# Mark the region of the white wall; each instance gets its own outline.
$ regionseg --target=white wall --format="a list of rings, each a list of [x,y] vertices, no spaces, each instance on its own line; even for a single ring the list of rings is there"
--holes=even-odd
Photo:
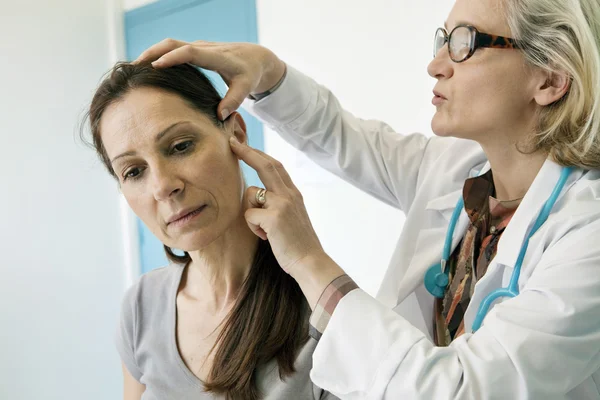
[[[118,399],[121,395],[120,362],[112,344],[124,282],[124,272],[118,198],[115,184],[102,169],[91,150],[79,144],[76,133],[81,114],[101,76],[109,67],[107,20],[105,0],[55,0],[34,2],[4,1],[0,13],[0,155],[0,400],[95,400]]]
[[[432,56],[433,38],[436,28],[443,25],[453,2],[444,0],[315,0],[257,0],[259,41],[287,62],[333,90],[346,109],[362,118],[374,118],[384,120],[399,132],[408,133],[417,131],[430,134],[430,120],[434,110],[431,102],[434,80],[427,75],[426,67]],[[306,204],[316,230],[326,250],[368,292],[375,295],[405,219],[400,212],[376,200],[330,174],[319,169],[300,155],[270,130],[265,133],[265,149],[285,164],[304,195]]]

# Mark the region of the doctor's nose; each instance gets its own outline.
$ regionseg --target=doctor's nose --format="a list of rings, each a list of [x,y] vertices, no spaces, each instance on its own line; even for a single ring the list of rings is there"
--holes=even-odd
[[[440,48],[435,57],[429,64],[427,68],[427,71],[430,76],[436,79],[449,78],[453,75],[453,70],[454,64],[449,55],[448,50],[448,42],[441,48]]]
[[[152,189],[155,200],[162,201],[170,199],[183,191],[185,186],[183,181],[167,168],[163,167],[154,168],[152,175]]]

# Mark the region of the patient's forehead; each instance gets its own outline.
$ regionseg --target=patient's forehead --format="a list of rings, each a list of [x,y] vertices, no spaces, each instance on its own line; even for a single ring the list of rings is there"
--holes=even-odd
[[[136,128],[140,128],[144,129],[165,121],[165,123],[188,119],[196,119],[200,113],[189,105],[181,96],[163,90],[143,87],[134,89],[127,93],[121,98],[109,105],[102,116],[100,129],[102,133],[117,130],[130,130]]]
[[[114,150],[115,145],[133,144],[152,138],[173,124],[189,121],[193,123],[194,128],[204,130],[214,128],[213,122],[205,115],[193,107],[181,97],[176,94],[159,89],[142,87],[134,89],[127,93],[123,97],[109,105],[103,113],[100,123],[100,133],[109,157]]]

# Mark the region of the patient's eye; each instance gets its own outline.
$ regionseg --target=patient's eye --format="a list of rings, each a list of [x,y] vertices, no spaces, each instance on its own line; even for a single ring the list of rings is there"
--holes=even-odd
[[[191,140],[187,140],[176,144],[172,147],[172,153],[176,154],[179,153],[184,153],[191,149],[192,145],[193,147],[193,143]]]
[[[123,175],[123,180],[125,181],[129,179],[133,180],[137,179],[141,176],[142,170],[142,169],[138,167],[134,167],[127,170],[126,171]]]

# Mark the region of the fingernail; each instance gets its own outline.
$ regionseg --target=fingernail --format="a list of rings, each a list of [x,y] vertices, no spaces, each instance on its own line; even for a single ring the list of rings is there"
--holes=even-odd
[[[232,136],[231,138],[230,136],[230,143],[237,145],[240,145],[240,143],[237,139]]]
[[[153,67],[158,66],[160,66],[162,64],[162,60],[160,59],[158,60],[157,60],[151,63],[151,64]]]
[[[230,111],[227,109],[223,109],[221,113],[221,119],[223,120],[228,119],[226,118],[230,115]]]

